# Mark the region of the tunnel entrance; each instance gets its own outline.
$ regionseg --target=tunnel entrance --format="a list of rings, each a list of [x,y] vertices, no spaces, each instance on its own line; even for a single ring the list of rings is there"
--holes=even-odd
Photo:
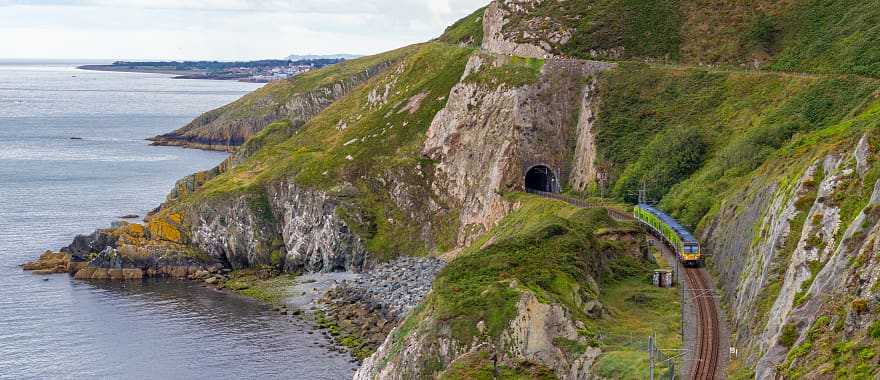
[[[558,187],[556,175],[554,173],[549,167],[542,165],[537,165],[528,170],[525,176],[525,186],[526,190],[535,190],[545,192],[558,192],[559,188]]]

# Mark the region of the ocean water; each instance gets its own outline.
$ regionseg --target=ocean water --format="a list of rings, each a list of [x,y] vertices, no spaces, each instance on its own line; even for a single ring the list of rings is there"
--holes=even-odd
[[[355,367],[348,356],[319,347],[328,342],[304,322],[280,316],[261,304],[178,280],[149,280],[133,283],[91,282],[75,280],[65,274],[41,276],[22,271],[17,265],[32,259],[45,250],[66,246],[75,234],[92,232],[128,213],[142,215],[160,203],[178,177],[221,163],[226,154],[170,147],[152,147],[143,139],[178,128],[200,113],[236,99],[260,85],[223,81],[175,80],[166,75],[84,71],[75,69],[73,64],[0,63],[0,379],[84,379],[99,378],[164,379],[237,378],[334,379],[349,377]]]

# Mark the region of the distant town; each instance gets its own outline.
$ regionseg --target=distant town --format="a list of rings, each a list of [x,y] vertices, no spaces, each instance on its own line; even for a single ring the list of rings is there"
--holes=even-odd
[[[109,65],[84,65],[77,68],[88,70],[130,72],[159,73],[175,75],[175,79],[195,79],[236,80],[246,82],[264,83],[288,78],[305,72],[341,62],[355,56],[343,55],[337,56],[309,56],[301,59],[297,56],[292,56],[287,59],[275,60],[237,61],[226,62],[220,61],[116,61]]]

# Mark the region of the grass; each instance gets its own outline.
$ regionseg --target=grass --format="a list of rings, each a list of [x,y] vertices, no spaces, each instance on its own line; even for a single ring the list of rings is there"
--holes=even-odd
[[[273,274],[271,270],[254,268],[237,270],[230,273],[230,279],[224,283],[225,288],[229,289],[237,293],[271,305],[281,305],[284,299],[289,296],[289,291],[295,283],[296,274],[290,273],[278,274]]]
[[[477,321],[485,321],[486,335],[496,338],[507,326],[515,314],[521,286],[533,291],[540,299],[572,306],[595,297],[594,291],[583,285],[591,273],[591,258],[600,262],[599,256],[604,247],[591,234],[599,225],[611,222],[601,210],[583,211],[563,203],[528,196],[514,195],[515,199],[524,203],[523,207],[505,218],[492,233],[495,243],[474,253],[462,255],[442,270],[434,282],[433,291],[428,300],[437,318],[449,322],[454,337],[465,342],[480,335],[476,328]]]
[[[435,114],[444,106],[450,90],[459,80],[472,49],[436,42],[407,47],[382,56],[386,59],[395,58],[399,65],[373,78],[330,106],[291,135],[289,122],[276,122],[257,135],[254,149],[244,161],[205,183],[198,192],[181,198],[169,208],[182,211],[213,200],[224,202],[244,196],[249,202],[254,215],[270,223],[272,215],[268,211],[266,195],[268,184],[283,180],[291,180],[301,187],[322,190],[343,200],[338,212],[366,243],[368,249],[385,258],[395,257],[401,254],[416,255],[424,254],[434,247],[450,246],[457,237],[446,227],[453,213],[434,215],[432,236],[436,241],[420,240],[422,222],[412,220],[410,211],[397,208],[388,191],[378,191],[384,186],[403,182],[411,185],[417,202],[429,202],[433,163],[422,158],[421,147],[428,127]],[[392,89],[384,102],[373,103],[368,100],[370,92],[386,89]],[[266,235],[264,245],[267,258],[272,248],[271,237]],[[390,173],[398,174],[394,181],[383,182],[377,181]],[[333,77],[345,74],[338,71]]]
[[[678,288],[659,288],[652,286],[647,275],[630,277],[624,280],[603,284],[601,301],[611,313],[610,317],[598,320],[592,327],[596,333],[605,337],[599,346],[603,351],[595,364],[599,375],[607,378],[632,379],[643,379],[648,372],[647,337],[653,333],[657,335],[657,345],[663,349],[681,349],[681,312]]]
[[[467,45],[477,47],[481,45],[483,38],[483,24],[482,20],[485,9],[485,6],[456,22],[447,28],[441,36],[437,40],[445,43]]]
[[[525,12],[514,13],[504,27],[505,34],[516,41],[537,44],[549,40],[546,36],[565,30],[571,32],[571,38],[552,46],[554,51],[576,58],[615,60],[643,60],[753,67],[756,63],[771,70],[839,74],[850,74],[874,77],[880,76],[880,29],[875,27],[880,21],[880,1],[830,0],[808,0],[793,2],[762,0],[735,2],[720,0],[600,0],[588,2],[541,2],[526,6]]]
[[[677,59],[681,39],[679,34],[680,14],[677,9],[678,1],[634,0],[601,0],[592,2],[573,1],[559,2],[539,2],[527,9],[527,15],[515,12],[504,27],[505,34],[515,36],[518,42],[537,42],[527,36],[553,33],[561,29],[573,30],[572,38],[554,47],[566,55],[581,58],[615,59],[645,57]]]
[[[176,132],[194,137],[205,137],[222,140],[234,137],[248,137],[274,121],[286,120],[289,116],[302,124],[302,115],[287,115],[283,108],[293,97],[322,88],[327,88],[358,75],[362,75],[367,69],[376,69],[382,65],[397,61],[411,52],[415,47],[409,46],[380,54],[349,60],[298,75],[290,79],[272,82],[248,94],[233,102],[200,115],[191,123]]]
[[[790,71],[807,71],[827,73],[843,73],[876,77],[880,75],[880,30],[876,26],[880,20],[880,2],[875,0],[865,1],[839,0],[810,0],[797,3],[779,19],[779,27],[784,30],[780,43],[780,52],[774,58],[770,66],[772,69]]]
[[[438,379],[443,380],[455,380],[462,379],[485,380],[503,379],[518,380],[549,380],[557,378],[553,370],[536,363],[525,361],[518,362],[513,366],[500,365],[496,366],[492,361],[489,353],[482,351],[467,354],[452,363],[450,367],[440,374]]]
[[[485,87],[490,87],[492,88],[503,85],[510,87],[517,87],[535,83],[539,78],[541,70],[544,64],[544,59],[500,56],[485,56],[485,59],[490,61],[499,60],[493,64],[489,64],[464,78],[464,83],[475,83]]]
[[[442,270],[434,281],[432,292],[418,310],[411,314],[392,338],[392,354],[401,348],[403,338],[416,330],[429,334],[441,334],[465,345],[478,341],[496,341],[517,313],[516,307],[522,292],[531,292],[543,303],[562,305],[572,313],[572,317],[584,323],[581,340],[557,338],[552,342],[572,359],[586,351],[588,345],[596,345],[608,353],[600,357],[600,364],[609,368],[619,368],[621,372],[605,372],[610,376],[638,377],[647,364],[645,345],[648,335],[655,331],[661,348],[679,348],[680,310],[677,290],[656,288],[650,284],[650,272],[655,266],[653,262],[633,255],[634,246],[626,247],[625,243],[596,237],[609,229],[625,227],[610,219],[603,209],[582,210],[561,202],[518,193],[505,194],[508,199],[521,205]],[[478,378],[488,369],[477,362],[454,363],[447,374],[465,374]],[[591,300],[601,301],[607,316],[597,319],[586,315],[582,305]],[[422,325],[428,319],[442,325],[433,327]],[[481,320],[485,326],[482,332],[476,327]]]
[[[682,69],[634,63],[621,63],[616,69],[605,72],[601,77],[599,113],[595,124],[598,165],[607,167],[612,194],[620,200],[634,201],[636,191],[644,182],[650,198],[661,201],[660,206],[689,227],[694,229],[724,194],[747,183],[750,175],[768,160],[802,154],[791,146],[805,137],[846,124],[851,126],[838,129],[857,129],[867,127],[868,120],[877,120],[871,105],[865,103],[878,86],[876,81],[851,78],[834,78],[826,79],[698,69]],[[688,151],[687,157],[675,152]],[[816,146],[803,140],[804,146]]]

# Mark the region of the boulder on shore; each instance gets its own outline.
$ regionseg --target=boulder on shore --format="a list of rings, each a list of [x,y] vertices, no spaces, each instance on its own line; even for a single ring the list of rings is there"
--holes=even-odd
[[[28,271],[32,271],[36,274],[63,273],[67,273],[71,260],[68,254],[58,252],[46,251],[36,260],[22,265],[22,269]]]

